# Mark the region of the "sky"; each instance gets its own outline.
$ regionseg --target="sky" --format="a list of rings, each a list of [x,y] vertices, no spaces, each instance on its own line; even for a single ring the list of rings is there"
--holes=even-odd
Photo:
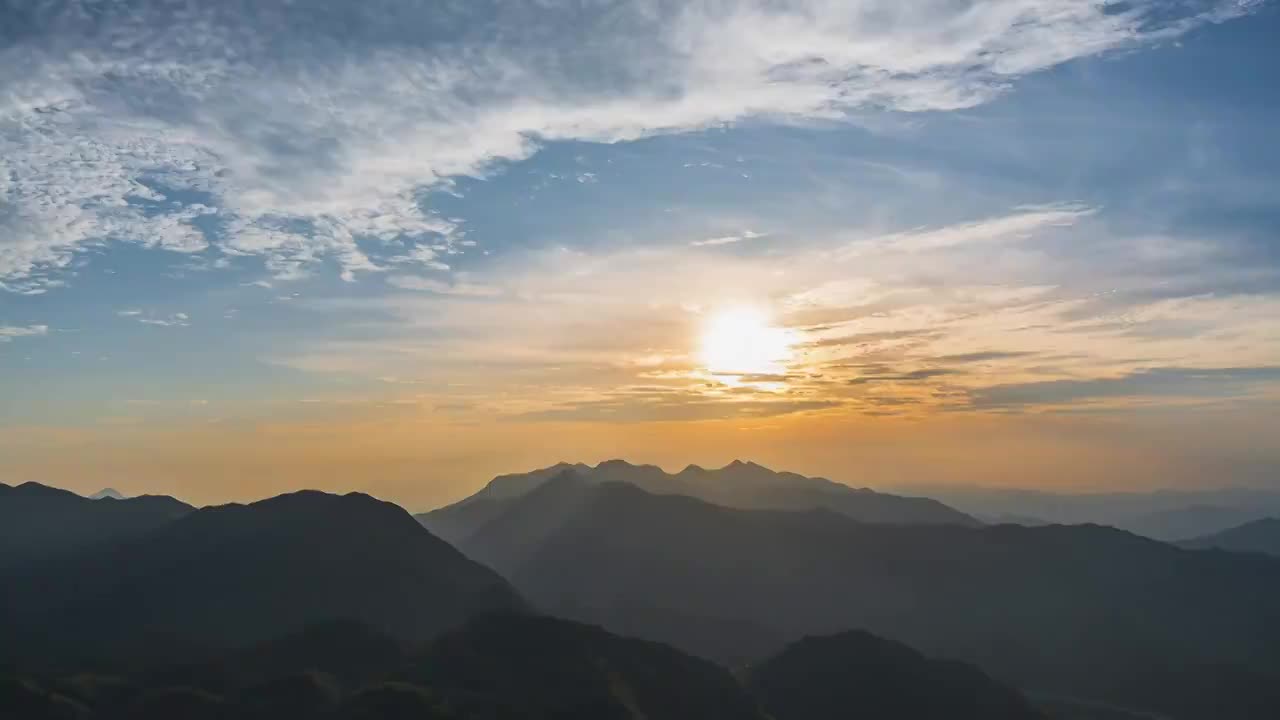
[[[421,510],[464,496],[496,473],[619,456],[672,468],[744,458],[862,486],[974,484],[1069,491],[1280,484],[1280,82],[1280,8],[1265,0],[594,0],[324,1],[9,0],[0,4],[0,481],[170,494],[199,503],[259,498],[298,487],[366,491]]]

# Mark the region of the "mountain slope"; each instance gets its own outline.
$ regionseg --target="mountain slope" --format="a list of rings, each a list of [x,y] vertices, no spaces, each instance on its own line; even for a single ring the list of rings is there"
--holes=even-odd
[[[182,718],[210,716],[241,719],[318,718],[383,720],[437,718],[476,720],[659,720],[765,720],[742,686],[724,669],[662,645],[613,635],[599,628],[546,617],[503,613],[476,617],[409,654],[372,630],[350,623],[309,627],[305,631],[233,652],[193,666],[122,677],[76,675],[68,678],[44,677],[39,684],[0,671],[0,708],[21,708],[24,717],[133,717]]]
[[[1125,519],[1120,527],[1134,533],[1159,540],[1169,542],[1216,533],[1260,518],[1260,514],[1255,510],[1200,504],[1145,514]]]
[[[135,536],[162,526],[193,511],[192,507],[167,496],[142,496],[128,499],[92,500],[69,491],[29,482],[16,486],[0,485],[0,570],[109,541]]]
[[[527,473],[498,476],[479,492],[455,504],[416,516],[425,526],[452,543],[458,544],[503,513],[515,501],[554,478],[570,471],[591,484],[618,482],[632,484],[653,494],[690,496],[727,507],[747,509],[803,510],[825,508],[863,522],[891,524],[951,524],[975,526],[981,524],[977,520],[932,499],[892,495],[854,488],[822,478],[813,478],[786,472],[776,472],[754,463],[735,461],[723,468],[711,470],[692,465],[675,474],[667,473],[657,466],[631,464],[621,460],[609,460],[594,467],[564,463]]]
[[[485,559],[542,609],[671,642],[691,652],[726,660],[738,659],[754,629],[774,637],[826,634],[857,626],[934,654],[974,662],[1007,682],[1086,697],[1106,697],[1149,708],[1160,704],[1150,685],[1129,683],[1138,668],[1159,667],[1173,677],[1205,665],[1224,666],[1228,675],[1251,667],[1268,676],[1280,672],[1280,561],[1258,556],[1194,553],[1101,526],[994,527],[898,526],[858,523],[831,511],[747,511],[715,506],[689,497],[652,495],[628,484],[565,483],[552,486],[572,509],[547,527],[543,495],[523,508],[519,502],[461,548]],[[712,618],[726,631],[718,637],[685,638],[671,631],[670,617],[693,623]]]
[[[663,645],[614,635],[596,627],[551,618],[513,615],[493,615],[476,618],[460,628],[444,634],[414,659],[405,679],[426,687],[446,699],[451,706],[487,710],[478,717],[543,718],[597,720],[647,718],[672,720],[713,718],[763,720],[751,698],[726,670]]]
[[[1181,541],[1177,545],[1190,549],[1198,549],[1215,548],[1238,552],[1259,552],[1280,557],[1280,518],[1264,518],[1216,533]]]
[[[951,720],[1036,720],[1043,717],[1016,691],[993,680],[972,665],[951,661],[932,660],[901,644],[856,630],[834,635],[802,639],[746,672],[746,685],[768,713],[777,720],[842,720],[849,717],[888,718],[947,718]]]
[[[28,657],[65,660],[75,657],[131,658],[146,661],[198,656],[201,651],[243,646],[313,623],[341,619],[359,620],[403,642],[420,642],[480,611],[522,607],[522,602],[504,580],[427,532],[399,507],[356,493],[342,496],[306,491],[254,503],[205,508],[133,540],[85,552],[8,577],[0,626],[9,625],[17,641],[8,648]]]

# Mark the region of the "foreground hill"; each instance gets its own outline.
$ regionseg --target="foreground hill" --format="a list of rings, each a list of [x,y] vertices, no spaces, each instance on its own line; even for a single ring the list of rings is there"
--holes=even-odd
[[[29,482],[16,486],[0,485],[0,570],[107,542],[138,535],[161,526],[194,511],[193,507],[167,496],[143,496],[126,499],[89,499],[69,491]]]
[[[362,621],[403,642],[419,642],[480,612],[522,607],[522,601],[504,580],[429,533],[401,508],[360,494],[338,496],[308,490],[250,504],[204,508],[143,535],[5,576],[0,626],[12,639],[0,651],[23,660],[69,661],[75,658],[127,659],[150,662],[198,655],[202,651],[246,645],[315,622],[342,618]]]
[[[850,631],[834,635],[805,638],[788,646],[777,655],[749,669],[745,683],[770,715],[781,720],[842,720],[849,717],[894,718],[947,718],[951,720],[1036,720],[1043,717],[1020,693],[991,679],[976,667],[959,662],[930,659],[904,645],[860,631]]]
[[[1274,681],[1280,668],[1280,561],[1259,556],[1190,552],[1109,528],[1093,526],[1020,527],[896,526],[859,523],[831,511],[750,511],[719,507],[689,497],[652,495],[626,483],[597,484],[565,473],[523,497],[460,547],[501,572],[529,599],[544,609],[664,641],[705,656],[735,661],[772,638],[829,633],[857,626],[905,642],[928,653],[967,660],[1018,686],[1158,710],[1192,709],[1204,696],[1172,699],[1166,688],[1213,690],[1185,680],[1206,677],[1230,678],[1242,698]]]
[[[615,635],[600,628],[557,619],[520,614],[496,614],[477,617],[410,651],[366,626],[348,622],[319,625],[196,664],[149,673],[16,676],[0,672],[0,706],[25,720],[52,718],[113,719],[260,720],[287,718],[350,720],[707,720],[841,720],[848,718],[1031,720],[1038,717],[1017,692],[997,684],[969,665],[929,660],[903,646],[859,632],[803,640],[736,679],[727,670],[664,645]]]
[[[540,719],[627,720],[638,718],[702,720],[708,718],[763,720],[756,705],[730,673],[720,667],[661,644],[617,636],[596,627],[542,617],[496,615],[475,619],[462,628],[444,635],[414,657],[402,679],[430,688],[463,716]]]
[[[669,720],[765,720],[756,703],[727,670],[659,644],[616,636],[596,627],[532,615],[498,614],[479,617],[443,634],[418,650],[408,651],[370,628],[350,623],[318,626],[195,665],[125,677],[109,674],[32,678],[0,675],[0,707],[23,710],[22,720],[49,718],[248,718],[423,719],[526,720],[631,720],[636,717]]]
[[[450,506],[416,516],[424,525],[448,541],[457,544],[503,513],[513,502],[568,470],[591,484],[618,482],[628,483],[654,494],[696,497],[714,504],[732,508],[790,510],[827,509],[863,522],[893,524],[935,524],[980,525],[977,520],[932,499],[884,494],[867,489],[856,489],[830,480],[774,471],[754,463],[735,461],[721,469],[707,469],[691,465],[675,475],[651,465],[634,465],[621,460],[611,460],[595,466],[561,464],[527,473],[498,476],[476,494]]]
[[[1280,518],[1264,518],[1216,533],[1178,542],[1181,547],[1192,549],[1203,549],[1212,548],[1240,552],[1256,552],[1280,557]]]

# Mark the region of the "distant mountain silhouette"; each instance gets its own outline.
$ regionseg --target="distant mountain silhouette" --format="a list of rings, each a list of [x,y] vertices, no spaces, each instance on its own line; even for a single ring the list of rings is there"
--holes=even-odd
[[[777,655],[749,669],[746,675],[747,686],[774,720],[843,720],[847,718],[945,718],[949,720],[1038,720],[1044,717],[1018,691],[996,682],[975,667],[964,663],[929,659],[907,646],[856,630],[828,636],[807,637],[785,648]]]
[[[1185,507],[1143,514],[1123,521],[1123,528],[1135,533],[1163,541],[1175,541],[1222,531],[1259,518],[1258,511],[1231,507],[1198,504]]]
[[[1018,517],[1062,524],[1099,524],[1108,525],[1156,539],[1174,541],[1218,532],[1260,518],[1280,515],[1280,491],[1243,488],[1139,491],[1104,493],[1058,493],[1021,489],[1008,489],[954,486],[914,486],[906,491],[934,497],[956,508],[980,518]],[[1022,524],[1042,524],[1012,519],[997,520]]]
[[[108,487],[101,490],[89,496],[90,499],[107,499],[122,500],[127,498],[116,489]]]
[[[629,483],[654,494],[696,497],[715,504],[733,508],[790,510],[827,509],[863,522],[894,524],[937,524],[980,525],[977,520],[932,499],[884,494],[867,489],[857,489],[822,478],[813,478],[787,472],[776,472],[755,463],[736,461],[722,468],[709,470],[693,465],[673,475],[654,465],[634,465],[621,460],[610,460],[595,466],[563,463],[527,473],[498,476],[479,492],[455,504],[416,516],[426,527],[456,545],[503,513],[513,502],[555,477],[570,471],[592,484],[615,482]]]
[[[420,642],[480,611],[521,608],[523,602],[504,580],[429,533],[399,507],[357,493],[339,496],[306,490],[251,504],[204,508],[139,537],[82,552],[7,578],[0,628],[15,640],[0,649],[26,659],[110,658],[154,662],[243,646],[314,623],[337,619],[359,620],[403,642]]]
[[[1117,530],[1097,526],[991,527],[877,525],[857,522],[832,511],[783,512],[723,508],[689,497],[651,494],[624,483],[593,483],[570,473],[563,473],[525,496],[462,544],[463,551],[502,572],[527,598],[545,610],[674,643],[691,652],[726,661],[738,660],[755,642],[861,627],[936,655],[968,660],[1014,685],[1119,701],[1125,705],[1165,711],[1156,684],[1138,680],[1136,669],[1162,668],[1167,680],[1209,665],[1257,690],[1250,668],[1274,679],[1280,668],[1280,561],[1258,556],[1190,552]],[[673,632],[681,623],[706,629],[702,635]],[[1197,698],[1183,698],[1179,707],[1194,706]]]
[[[1178,542],[1181,547],[1192,549],[1215,548],[1239,552],[1256,552],[1280,556],[1280,518],[1263,518],[1223,531]]]
[[[0,570],[6,568],[107,542],[138,535],[162,526],[193,511],[191,506],[166,496],[143,496],[127,499],[96,501],[65,490],[28,482],[15,487],[0,484]]]
[[[1031,516],[1001,513],[993,515],[979,515],[978,519],[982,522],[989,525],[1008,524],[1022,525],[1032,527],[1054,524],[1042,519]]]

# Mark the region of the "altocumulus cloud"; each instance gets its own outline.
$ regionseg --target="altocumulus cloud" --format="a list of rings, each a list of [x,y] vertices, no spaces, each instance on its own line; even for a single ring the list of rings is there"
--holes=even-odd
[[[1018,77],[1074,58],[1176,37],[1197,26],[1238,16],[1258,4],[1236,0],[1097,2],[1090,0],[1008,0],[1003,2],[799,0],[600,2],[488,1],[454,4],[385,0],[351,3],[271,1],[178,4],[153,0],[111,3],[27,0],[0,9],[0,288],[37,294],[59,284],[61,272],[86,247],[113,240],[173,251],[259,258],[279,278],[297,277],[334,262],[345,280],[393,266],[444,269],[440,257],[462,250],[458,221],[431,213],[427,196],[457,177],[486,174],[499,163],[528,157],[546,140],[610,141],[692,130],[752,117],[836,119],[861,108],[919,111],[965,108],[986,102]]]

